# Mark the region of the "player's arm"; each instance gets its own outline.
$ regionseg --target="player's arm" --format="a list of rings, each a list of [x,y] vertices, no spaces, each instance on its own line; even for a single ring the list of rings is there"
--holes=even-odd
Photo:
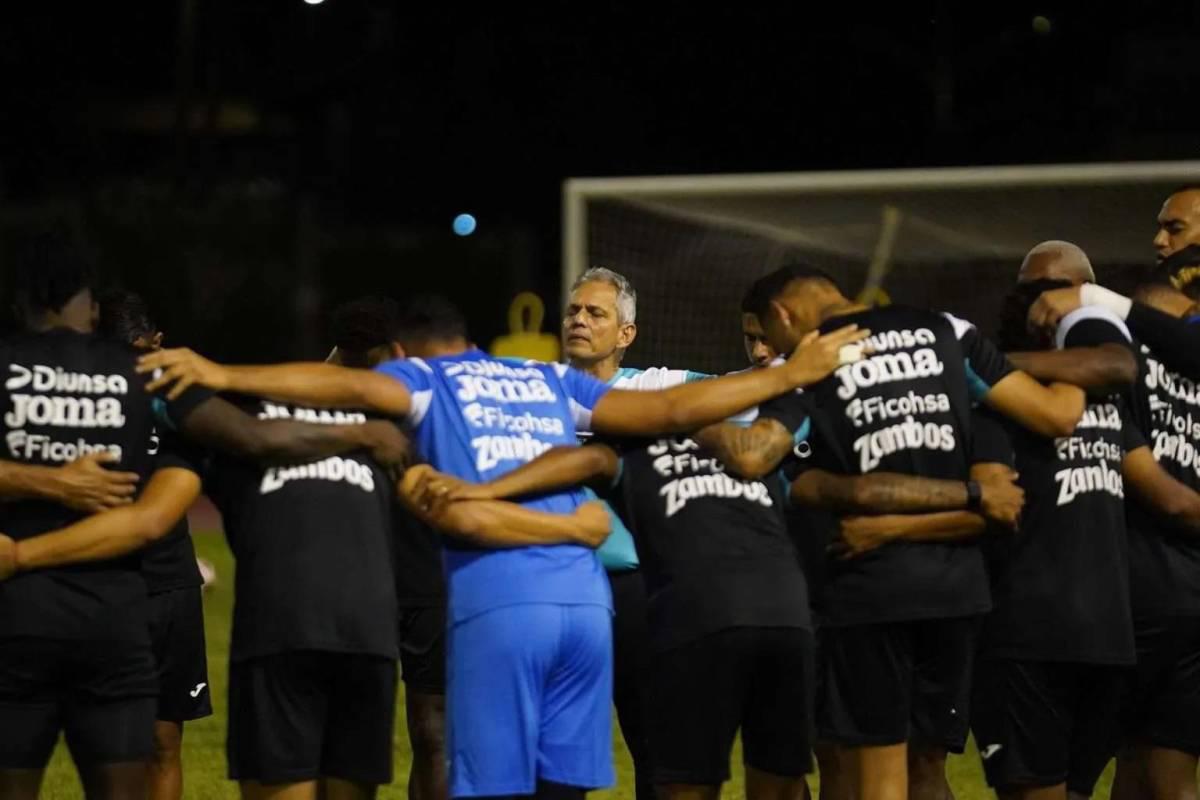
[[[810,469],[800,474],[791,484],[790,497],[795,504],[853,515],[913,514],[967,510],[971,503],[971,490],[966,481],[943,480],[893,473],[874,473],[860,476],[840,475],[818,469]],[[979,510],[987,518],[1009,527],[1015,526],[1024,502],[1024,492],[1015,482],[1016,474],[1004,464],[1001,469],[979,471],[972,467],[971,479],[977,483],[980,491]]]
[[[179,425],[181,432],[189,438],[218,450],[265,464],[294,463],[324,458],[360,448],[370,449],[377,460],[385,464],[401,463],[407,459],[409,448],[408,440],[392,422],[373,420],[353,425],[320,425],[288,420],[260,420],[219,397],[214,396],[205,400],[190,412]]]
[[[1167,473],[1155,459],[1149,446],[1142,446],[1126,453],[1122,465],[1122,473],[1125,484],[1139,500],[1178,530],[1200,536],[1200,495]]]
[[[1020,424],[1032,432],[1050,438],[1070,435],[1074,430],[1086,406],[1086,393],[1079,386],[1063,383],[1042,384],[1024,372],[1014,371],[1002,379],[982,397],[982,402],[990,408]]]
[[[1010,361],[970,323],[948,316],[959,338],[968,375],[968,389],[973,401],[981,403],[1042,436],[1053,437],[1071,435],[1086,406],[1086,394],[1080,387],[1062,383],[1042,384],[1026,373],[1014,369]]]
[[[8,500],[25,499],[40,499],[58,503],[73,509],[90,513],[130,503],[139,480],[138,474],[107,469],[103,466],[120,460],[107,450],[85,456],[60,467],[48,467],[0,460],[0,499]]]
[[[1029,310],[1029,322],[1031,326],[1051,330],[1063,317],[1083,306],[1093,305],[1108,309],[1125,322],[1136,337],[1178,371],[1194,374],[1200,371],[1200,325],[1182,320],[1095,284],[1085,284],[1081,286],[1051,290],[1042,294]]]
[[[191,385],[201,385],[217,391],[228,391],[318,407],[338,407],[370,409],[391,417],[406,418],[411,410],[411,394],[401,382],[374,371],[346,368],[324,363],[299,363],[257,366],[233,366],[217,364],[185,348],[161,350],[144,355],[139,360],[138,371],[143,374],[163,370],[148,385],[148,390],[155,391],[169,386],[168,397],[173,400]]]
[[[132,504],[93,515],[67,527],[12,543],[12,570],[23,571],[82,562],[112,559],[141,548],[168,533],[183,516],[199,495],[201,487],[200,477],[192,470],[169,466],[154,472],[138,499]]]
[[[1124,391],[1136,381],[1138,370],[1137,360],[1128,347],[1113,343],[1107,343],[1092,347],[1078,347],[1061,350],[1034,352],[1009,353],[1008,357],[1015,367],[1039,381],[1066,383],[1080,387],[1096,395],[1106,395]]]
[[[417,468],[410,489],[414,501],[428,508],[437,509],[442,503],[469,500],[494,500],[536,495],[587,484],[612,485],[619,473],[620,458],[614,449],[605,444],[594,443],[583,446],[563,446],[552,448],[533,460],[489,482],[476,484],[427,468]]]
[[[595,431],[612,435],[642,436],[690,432],[725,419],[793,389],[812,384],[826,377],[843,362],[839,353],[844,346],[865,338],[870,332],[851,325],[822,336],[809,334],[782,366],[751,371],[688,383],[659,391],[608,391],[598,401],[592,410],[591,425]]]
[[[990,522],[1001,522],[974,511],[962,510],[952,510],[917,514],[885,514],[870,516],[849,516],[841,518],[839,537],[830,547],[830,553],[843,558],[852,558],[894,541],[924,542],[929,543],[965,541],[978,537],[988,530]],[[1012,475],[1012,469],[1003,463],[985,463],[972,465],[971,478],[983,485],[995,480],[1010,482]],[[1005,523],[1005,527],[1014,528],[1021,507],[1019,503],[1010,523]]]
[[[1055,333],[1056,350],[1042,352],[1009,354],[1009,361],[1039,381],[1069,383],[1080,387],[1095,395],[1104,396],[1125,391],[1137,380],[1138,363],[1133,350],[1133,341],[1126,324],[1109,310],[1094,305],[1074,310],[1060,320]]]
[[[536,545],[577,544],[595,548],[603,542],[610,530],[610,519],[603,507],[596,503],[585,503],[569,515],[539,512],[508,502],[492,500],[471,500],[442,504],[431,507],[421,500],[417,488],[422,476],[432,468],[422,465],[407,470],[397,487],[401,501],[410,512],[435,529],[485,547],[502,548]]]
[[[695,435],[695,439],[701,446],[714,452],[729,471],[744,478],[756,480],[774,471],[795,446],[794,435],[777,419],[759,418],[747,426],[729,422],[723,422],[703,428]]]

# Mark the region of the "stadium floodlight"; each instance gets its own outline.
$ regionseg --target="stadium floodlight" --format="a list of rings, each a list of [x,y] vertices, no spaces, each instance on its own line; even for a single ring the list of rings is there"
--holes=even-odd
[[[1153,264],[1154,219],[1171,188],[1200,180],[1200,161],[726,175],[573,179],[564,184],[562,277],[565,288],[589,266],[607,266],[629,276],[639,291],[639,336],[630,353],[630,364],[663,364],[718,372],[743,366],[736,306],[749,282],[792,258],[826,268],[866,299],[883,299],[956,311],[986,327],[997,319],[998,299],[1009,289],[1023,253],[1039,241],[1065,238],[1088,251],[1102,281],[1122,285]]]

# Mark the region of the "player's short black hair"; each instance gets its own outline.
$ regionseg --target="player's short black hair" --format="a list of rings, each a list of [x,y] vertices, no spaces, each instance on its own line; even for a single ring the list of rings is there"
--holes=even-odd
[[[400,306],[395,300],[382,296],[365,296],[344,303],[335,308],[331,317],[331,332],[334,345],[340,350],[352,353],[365,353],[373,348],[400,341]]]
[[[153,336],[160,331],[151,317],[148,305],[144,299],[136,293],[122,288],[114,287],[102,291],[97,298],[100,308],[100,314],[97,332],[102,337],[127,344],[131,344],[140,338]]]
[[[418,342],[443,341],[468,338],[465,318],[455,305],[440,295],[422,295],[411,298],[405,306],[400,318],[399,326],[401,343]]]
[[[742,308],[744,312],[762,316],[769,310],[770,303],[781,295],[789,285],[796,281],[817,281],[826,283],[841,293],[841,288],[836,280],[827,272],[817,267],[799,262],[791,262],[780,267],[755,281],[743,299]]]
[[[1004,352],[1034,351],[1044,349],[1045,343],[1040,332],[1030,331],[1027,322],[1029,311],[1033,304],[1044,292],[1073,285],[1071,281],[1045,278],[1036,280],[1017,283],[1002,300],[999,325],[995,342],[998,347]]]
[[[39,313],[60,311],[76,294],[95,287],[96,271],[91,262],[64,231],[50,230],[32,233],[22,237],[17,244],[11,268],[9,282],[14,312],[20,320],[27,322],[31,316]]]

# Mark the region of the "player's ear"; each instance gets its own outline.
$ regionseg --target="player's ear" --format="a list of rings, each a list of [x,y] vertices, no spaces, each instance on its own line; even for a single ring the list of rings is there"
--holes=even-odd
[[[164,339],[164,334],[162,331],[158,331],[152,336],[150,344],[151,349],[156,350],[161,349]]]
[[[792,326],[791,314],[784,304],[777,300],[770,300],[770,310],[769,314],[790,329]],[[764,327],[771,320],[762,320]]]
[[[406,358],[406,353],[403,347],[397,342],[393,341],[388,344],[391,359],[401,359]]]
[[[617,347],[620,349],[627,349],[633,343],[636,338],[637,332],[637,326],[633,323],[629,323],[619,327],[618,334]]]

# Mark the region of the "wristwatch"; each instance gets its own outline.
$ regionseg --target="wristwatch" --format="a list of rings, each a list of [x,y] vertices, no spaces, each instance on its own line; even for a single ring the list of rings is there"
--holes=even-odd
[[[968,479],[965,483],[967,492],[967,502],[966,509],[974,511],[980,510],[982,503],[982,490],[978,481]]]

